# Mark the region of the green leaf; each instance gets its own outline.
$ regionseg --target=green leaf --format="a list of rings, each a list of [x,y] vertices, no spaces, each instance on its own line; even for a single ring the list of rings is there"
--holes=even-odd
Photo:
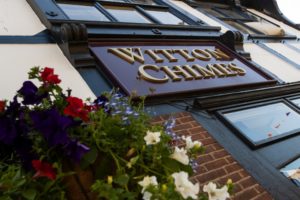
[[[83,169],[87,168],[90,165],[94,163],[97,158],[98,154],[98,152],[97,148],[91,148],[91,150],[83,156],[83,157],[80,163],[80,167]]]
[[[37,194],[37,191],[33,189],[28,189],[22,192],[22,196],[28,200],[34,200]]]
[[[127,174],[123,174],[119,176],[114,179],[114,182],[120,185],[120,186],[124,186],[127,185],[127,184],[129,180],[129,176]]]
[[[164,158],[164,163],[163,163],[167,170],[171,173],[180,171],[181,169],[182,164],[175,160],[174,159],[166,158],[165,160]]]
[[[115,167],[113,164],[113,159],[112,161],[111,157],[107,156],[104,154],[102,154],[100,160],[99,158],[99,163],[95,163],[95,165],[94,167],[96,171],[96,179],[106,179],[107,177],[107,175],[112,175],[114,173]]]

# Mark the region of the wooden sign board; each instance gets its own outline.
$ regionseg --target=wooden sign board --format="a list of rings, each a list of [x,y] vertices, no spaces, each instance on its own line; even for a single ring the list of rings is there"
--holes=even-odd
[[[115,86],[124,90],[128,95],[133,93],[138,96],[164,96],[199,92],[208,90],[264,84],[274,83],[274,80],[247,61],[217,42],[205,42],[207,43],[187,44],[184,45],[171,43],[159,44],[133,44],[123,43],[106,45],[92,45],[90,48],[104,70],[113,80],[116,84]]]

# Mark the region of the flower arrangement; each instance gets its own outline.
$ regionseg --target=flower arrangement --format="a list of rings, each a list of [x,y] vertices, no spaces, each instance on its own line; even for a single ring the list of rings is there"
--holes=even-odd
[[[35,79],[40,83],[37,87],[31,80],[25,82],[12,101],[0,101],[0,194],[3,199],[72,199],[72,194],[67,186],[68,177],[75,175],[80,170],[86,171],[92,169],[93,173],[92,182],[87,185],[89,189],[88,199],[142,199],[146,200],[155,199],[197,199],[226,200],[232,190],[232,182],[220,188],[213,183],[206,184],[200,193],[199,183],[192,183],[189,178],[197,164],[194,160],[197,154],[205,151],[201,143],[197,141],[192,141],[191,137],[179,137],[171,131],[175,124],[175,119],[171,118],[162,126],[151,125],[149,115],[143,111],[143,103],[134,103],[131,99],[116,92],[105,93],[92,102],[89,98],[86,102],[78,98],[71,96],[70,91],[66,95],[59,85],[61,81],[52,68],[46,68],[33,67],[29,73],[29,79]],[[70,170],[70,165],[76,166]]]

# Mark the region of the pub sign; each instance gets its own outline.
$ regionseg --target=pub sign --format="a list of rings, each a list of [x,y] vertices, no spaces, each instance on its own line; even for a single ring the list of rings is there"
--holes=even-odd
[[[122,88],[128,95],[133,93],[139,96],[166,96],[170,95],[192,93],[217,89],[274,83],[274,80],[247,61],[217,42],[208,42],[202,43],[198,42],[193,44],[168,43],[164,44],[142,43],[131,44],[125,43],[116,43],[101,45],[92,45],[90,48],[104,70],[117,84],[116,86]]]

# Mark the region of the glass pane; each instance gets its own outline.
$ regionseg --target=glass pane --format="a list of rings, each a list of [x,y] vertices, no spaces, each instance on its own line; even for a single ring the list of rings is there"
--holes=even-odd
[[[127,1],[121,0],[101,0],[103,1],[116,2],[125,2]]]
[[[144,4],[151,5],[156,5],[156,3],[152,0],[130,0],[134,3]]]
[[[262,106],[224,114],[225,118],[231,122],[240,132],[254,143],[256,143],[266,139],[269,139],[273,137],[299,129],[300,127],[299,120],[300,122],[300,115],[285,104],[283,103],[277,103],[269,105]]]
[[[70,19],[75,20],[97,21],[109,21],[109,19],[104,16],[98,9],[93,6],[84,5],[80,5],[62,4],[58,4],[60,7],[66,14]]]
[[[225,20],[223,21],[225,22],[229,25],[246,34],[257,34],[257,33],[244,26],[243,25],[233,21]]]
[[[299,187],[300,187],[300,158],[297,159],[284,167],[285,168],[280,169],[280,172],[284,174],[285,176],[291,180]]]
[[[153,23],[145,17],[136,10],[134,8],[130,7],[109,6],[108,6],[104,6],[109,13],[115,17],[118,21],[123,22],[141,23]]]
[[[227,16],[230,17],[238,19],[249,19],[249,17],[245,16],[241,13],[235,10],[227,9],[222,9],[218,8],[218,10],[219,10]]]
[[[295,100],[291,100],[296,106],[300,108],[300,99],[293,99]]]
[[[153,16],[158,20],[164,24],[168,24],[183,25],[187,25],[184,21],[175,16],[167,11],[161,10],[147,10],[145,11],[149,13],[149,14]]]
[[[224,15],[216,11],[209,8],[205,8],[203,9],[205,13],[209,14],[215,17],[224,17]],[[202,9],[198,8],[199,11],[202,11]]]

